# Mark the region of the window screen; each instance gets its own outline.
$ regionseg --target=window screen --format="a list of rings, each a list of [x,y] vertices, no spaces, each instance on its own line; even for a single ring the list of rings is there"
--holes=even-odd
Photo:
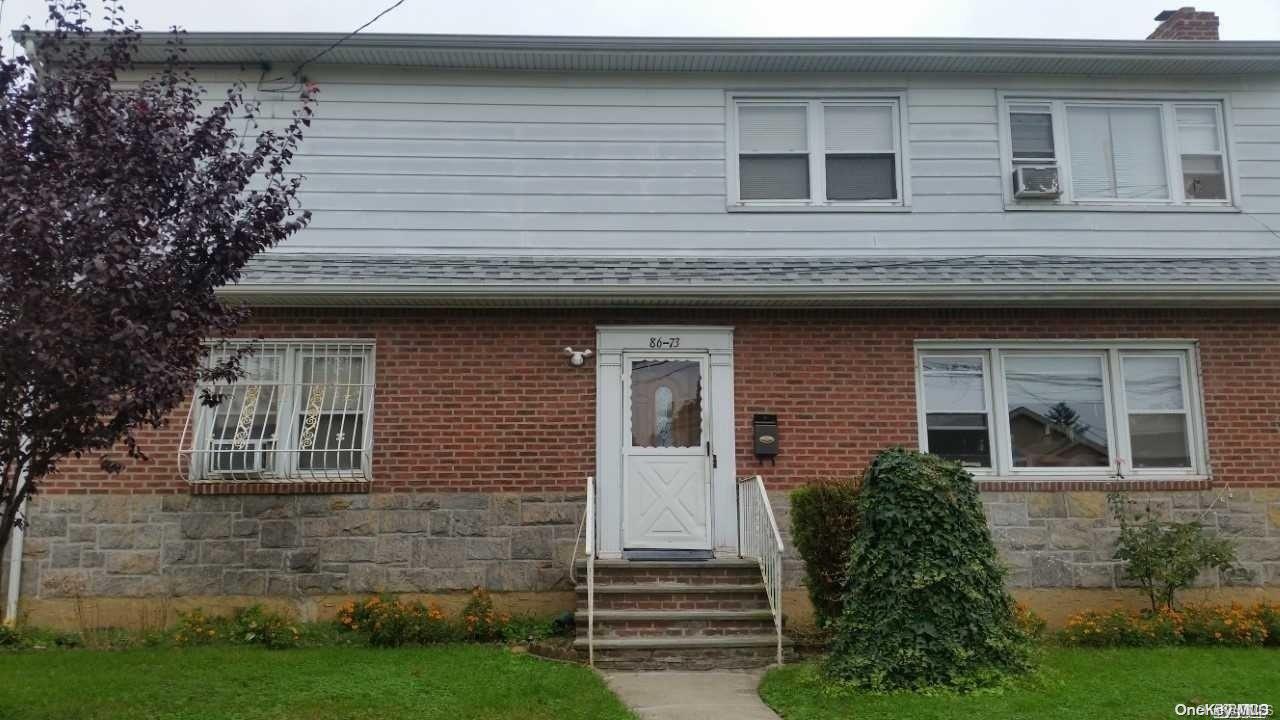
[[[1179,148],[1185,197],[1190,200],[1204,199],[1223,200],[1227,197],[1225,169],[1217,111],[1214,107],[1182,106],[1176,108]]]
[[[1013,107],[1010,113],[1010,128],[1013,160],[1018,161],[1046,161],[1055,159],[1052,118],[1047,109],[1025,108]]]

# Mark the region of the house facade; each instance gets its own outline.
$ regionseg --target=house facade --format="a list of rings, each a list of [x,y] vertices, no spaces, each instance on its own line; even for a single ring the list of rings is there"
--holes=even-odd
[[[243,337],[257,346],[246,377],[217,409],[188,408],[143,441],[152,460],[108,477],[92,461],[64,468],[31,504],[21,563],[5,576],[33,621],[66,622],[79,599],[92,598],[104,617],[133,618],[137,608],[164,601],[218,607],[270,599],[322,617],[343,597],[385,590],[445,598],[479,584],[515,610],[573,608],[571,565],[590,539],[599,562],[738,558],[754,527],[743,527],[743,477],[760,476],[785,545],[783,608],[790,618],[808,614],[787,532],[787,491],[822,478],[859,476],[879,449],[912,446],[962,462],[975,476],[1015,594],[1049,616],[1137,600],[1112,557],[1108,492],[1122,491],[1164,517],[1199,520],[1240,543],[1239,569],[1202,576],[1198,592],[1224,600],[1280,595],[1280,43],[1191,40],[646,39],[356,35],[299,70],[296,65],[333,42],[329,36],[191,33],[186,44],[212,94],[239,79],[272,117],[288,117],[302,80],[320,87],[316,118],[293,168],[306,176],[302,197],[312,225],[257,261],[225,297],[254,307]],[[590,476],[594,518],[583,531]],[[1206,20],[1173,13],[1164,26]],[[143,49],[160,57],[163,37]]]

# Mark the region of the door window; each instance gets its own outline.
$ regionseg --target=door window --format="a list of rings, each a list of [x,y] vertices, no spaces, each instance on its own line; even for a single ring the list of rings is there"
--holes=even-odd
[[[691,360],[662,360],[646,359],[632,361],[630,369],[631,377],[631,442],[634,447],[665,448],[679,448],[698,447],[702,446],[702,392],[701,363]]]

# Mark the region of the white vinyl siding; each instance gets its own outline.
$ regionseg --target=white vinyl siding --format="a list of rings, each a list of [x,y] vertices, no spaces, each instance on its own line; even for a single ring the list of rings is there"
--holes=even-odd
[[[1026,477],[1064,476],[1105,479],[1130,476],[1169,477],[1203,476],[1208,472],[1203,447],[1204,428],[1191,346],[1153,343],[1030,342],[920,343],[917,366],[921,448],[959,462],[979,474]]]
[[[733,169],[728,176],[728,193],[731,205],[783,209],[821,208],[826,209],[896,206],[904,205],[903,197],[900,104],[898,98],[734,98],[731,104],[732,121],[730,156]]]
[[[802,76],[711,73],[654,74],[481,72],[321,65],[311,69],[324,97],[289,171],[304,175],[300,198],[313,220],[271,253],[468,254],[559,257],[644,254],[705,257],[815,255],[929,257],[984,254],[1118,254],[1132,257],[1218,254],[1254,255],[1274,252],[1278,240],[1267,227],[1280,228],[1280,78],[1134,77],[818,74]],[[1015,202],[1002,137],[1004,98],[1153,98],[1222,106],[1231,202],[1064,204]],[[736,172],[728,97],[785,97],[789,91],[820,98],[900,96],[903,206],[858,205],[858,212],[808,206],[789,213],[735,204],[725,196]],[[259,69],[199,68],[211,96],[223,93],[233,78],[256,88]],[[264,127],[278,127],[296,102],[291,94],[259,92]],[[1063,140],[1055,137],[1058,160],[1065,158]]]
[[[1057,165],[1064,193],[1056,200],[1030,200],[1013,203],[1026,207],[1066,206],[1131,207],[1231,206],[1222,103],[1154,100],[1044,99],[1006,98],[1003,113],[1006,167],[1009,172],[1021,165]]]

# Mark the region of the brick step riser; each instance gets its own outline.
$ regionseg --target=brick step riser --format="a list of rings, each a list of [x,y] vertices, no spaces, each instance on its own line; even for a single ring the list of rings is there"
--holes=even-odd
[[[596,620],[595,635],[596,639],[615,638],[667,638],[690,637],[721,637],[739,635],[759,635],[768,634],[774,631],[773,620],[732,620],[628,621]],[[587,635],[585,621],[577,628],[577,637],[585,639]]]
[[[597,570],[595,577],[596,584],[632,584],[651,583],[670,584],[723,585],[752,584],[761,582],[761,572],[756,568],[717,568],[701,570],[686,570],[611,568],[603,571]],[[575,576],[575,582],[580,585],[586,584],[586,573],[580,571]]]
[[[743,648],[650,649],[597,649],[595,653],[595,666],[602,670],[721,670],[757,668],[776,663],[776,648],[762,646]]]
[[[739,593],[687,593],[637,592],[622,594],[596,594],[595,605],[597,610],[751,610],[768,609],[768,598],[763,592],[755,590]],[[587,608],[586,593],[578,593],[577,610],[585,612]]]

